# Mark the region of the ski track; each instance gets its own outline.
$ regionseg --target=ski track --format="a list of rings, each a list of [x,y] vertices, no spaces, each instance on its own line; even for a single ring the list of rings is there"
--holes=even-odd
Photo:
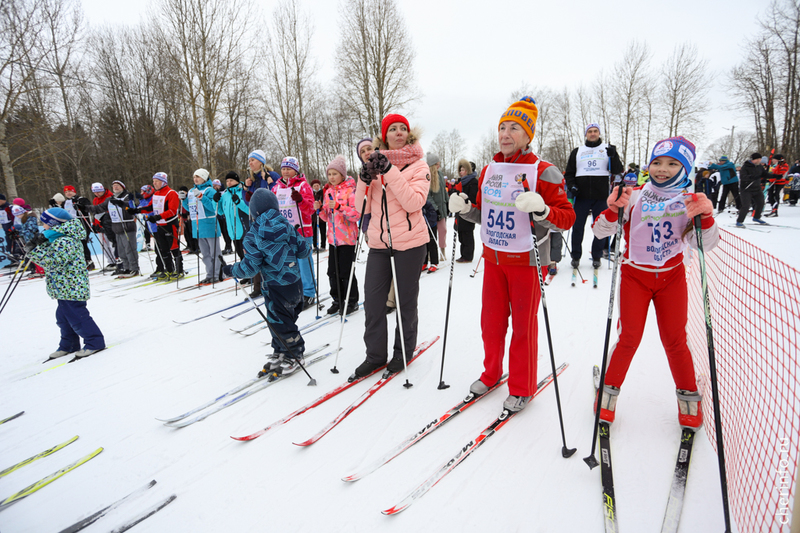
[[[403,388],[407,376],[399,376],[348,417],[323,442],[304,450],[291,444],[315,433],[377,380],[377,375],[253,442],[234,442],[229,436],[252,433],[343,382],[364,357],[362,314],[346,322],[337,373],[332,375],[333,357],[309,369],[319,385],[311,388],[302,373],[190,427],[175,431],[154,419],[184,412],[255,376],[269,351],[267,330],[247,338],[228,330],[252,323],[252,313],[226,321],[218,315],[179,327],[171,320],[193,318],[242,300],[241,293],[182,303],[180,293],[151,303],[133,300],[173,290],[175,284],[93,294],[88,307],[110,344],[127,339],[112,349],[28,379],[19,379],[44,368],[40,363],[56,348],[59,334],[54,319],[55,303],[46,296],[43,283],[21,283],[0,323],[0,336],[8,348],[0,360],[0,419],[24,409],[27,414],[0,427],[0,470],[77,434],[81,438],[67,448],[24,467],[0,480],[0,496],[4,498],[102,445],[106,452],[2,513],[3,533],[59,531],[155,478],[159,483],[145,495],[110,512],[87,531],[111,530],[174,492],[178,500],[137,526],[137,532],[261,530],[267,518],[273,531],[600,531],[602,527],[600,468],[590,471],[581,459],[589,453],[593,421],[591,367],[601,361],[611,271],[601,267],[597,291],[587,284],[571,288],[568,259],[561,260],[559,274],[546,289],[557,364],[571,363],[559,379],[568,446],[579,448],[573,458],[563,460],[553,386],[403,515],[385,518],[380,512],[406,495],[498,415],[508,387],[501,388],[374,473],[354,483],[342,483],[341,477],[375,458],[462,399],[482,370],[480,327],[481,273],[471,279],[472,265],[456,265],[444,378],[450,389],[438,391],[443,338],[410,367],[411,390]],[[622,531],[653,531],[661,528],[680,436],[674,389],[651,309],[642,344],[628,374],[612,437],[619,524]],[[703,430],[696,437],[680,531],[715,531],[724,529],[716,457]],[[419,342],[443,332],[449,261],[437,273],[421,276]],[[790,228],[772,228],[771,233],[735,233],[799,267],[800,250],[785,245],[795,236]],[[335,350],[339,331],[338,321],[305,336],[309,348],[328,342]],[[539,317],[539,378],[550,372],[546,333]],[[781,207],[780,223],[800,227],[800,208]],[[365,263],[356,264],[362,300]],[[322,262],[321,295],[327,294],[326,262]],[[301,313],[298,325],[312,321],[314,309]],[[583,276],[592,275],[588,257],[581,261]],[[281,513],[269,512],[272,501],[280,501]],[[733,215],[723,214],[719,224],[733,223]],[[591,232],[587,229],[584,250],[590,249]],[[139,257],[142,268],[151,268],[145,257]]]

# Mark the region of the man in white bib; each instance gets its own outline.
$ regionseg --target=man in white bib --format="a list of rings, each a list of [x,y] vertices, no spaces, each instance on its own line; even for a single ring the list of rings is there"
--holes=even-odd
[[[607,207],[606,202],[612,181],[611,176],[622,175],[624,168],[617,153],[616,147],[602,142],[600,126],[596,123],[589,123],[585,129],[585,144],[571,151],[565,172],[567,188],[574,200],[574,207],[576,218],[572,233],[572,243],[571,255],[573,268],[578,268],[581,256],[586,219],[591,212],[592,221]],[[591,252],[593,267],[598,269],[605,242],[593,237]]]

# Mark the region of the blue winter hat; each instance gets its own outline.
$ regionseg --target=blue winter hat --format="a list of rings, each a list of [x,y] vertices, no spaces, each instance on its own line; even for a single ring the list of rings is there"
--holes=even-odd
[[[287,167],[292,169],[299,174],[300,170],[299,161],[294,157],[289,156],[284,158],[281,163],[281,168]]]
[[[683,167],[687,175],[692,171],[694,163],[696,152],[695,146],[689,141],[681,136],[676,137],[671,137],[657,142],[654,147],[649,162],[650,164],[656,158],[664,156],[671,157],[679,161]]]
[[[251,158],[255,159],[259,161],[263,164],[265,165],[266,163],[266,154],[261,150],[255,150],[248,155],[248,159]]]
[[[40,217],[41,222],[50,226],[57,226],[73,218],[68,211],[57,207],[55,208],[51,208],[43,212]]]
[[[166,173],[162,172],[158,172],[153,175],[152,179],[154,180],[158,180],[164,183],[165,185],[168,184],[168,176]]]
[[[598,130],[601,134],[602,136],[602,130],[599,124],[595,123],[590,123],[585,126],[585,130],[584,134],[585,136],[589,129],[593,128],[597,128]]]
[[[251,218],[253,220],[257,219],[261,214],[270,209],[279,210],[279,203],[276,195],[268,189],[264,188],[260,188],[255,191],[250,200],[249,207]]]
[[[724,162],[728,162],[729,160],[728,156],[722,155],[719,160]]]

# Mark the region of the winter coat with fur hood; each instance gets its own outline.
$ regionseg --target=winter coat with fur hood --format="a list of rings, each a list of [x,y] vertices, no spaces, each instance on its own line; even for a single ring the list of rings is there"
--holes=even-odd
[[[422,213],[422,208],[426,203],[429,190],[430,170],[426,163],[422,149],[418,146],[413,149],[415,160],[400,167],[393,162],[390,170],[373,181],[368,191],[364,182],[359,180],[356,191],[355,206],[360,210],[366,193],[367,198],[366,211],[371,217],[367,233],[369,247],[377,249],[389,249],[389,238],[387,230],[387,219],[393,249],[402,251],[428,244],[428,229]],[[392,160],[392,152],[402,152],[417,142],[417,136],[413,129],[409,136],[409,143],[402,150],[389,150],[378,138],[374,144]],[[387,204],[386,209],[382,209],[382,180],[385,185]]]

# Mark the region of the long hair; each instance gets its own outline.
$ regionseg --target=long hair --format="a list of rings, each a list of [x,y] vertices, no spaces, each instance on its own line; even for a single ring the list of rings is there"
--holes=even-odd
[[[433,193],[438,193],[441,187],[439,178],[438,167],[435,165],[430,167],[430,174],[431,178],[430,185],[430,191]]]

